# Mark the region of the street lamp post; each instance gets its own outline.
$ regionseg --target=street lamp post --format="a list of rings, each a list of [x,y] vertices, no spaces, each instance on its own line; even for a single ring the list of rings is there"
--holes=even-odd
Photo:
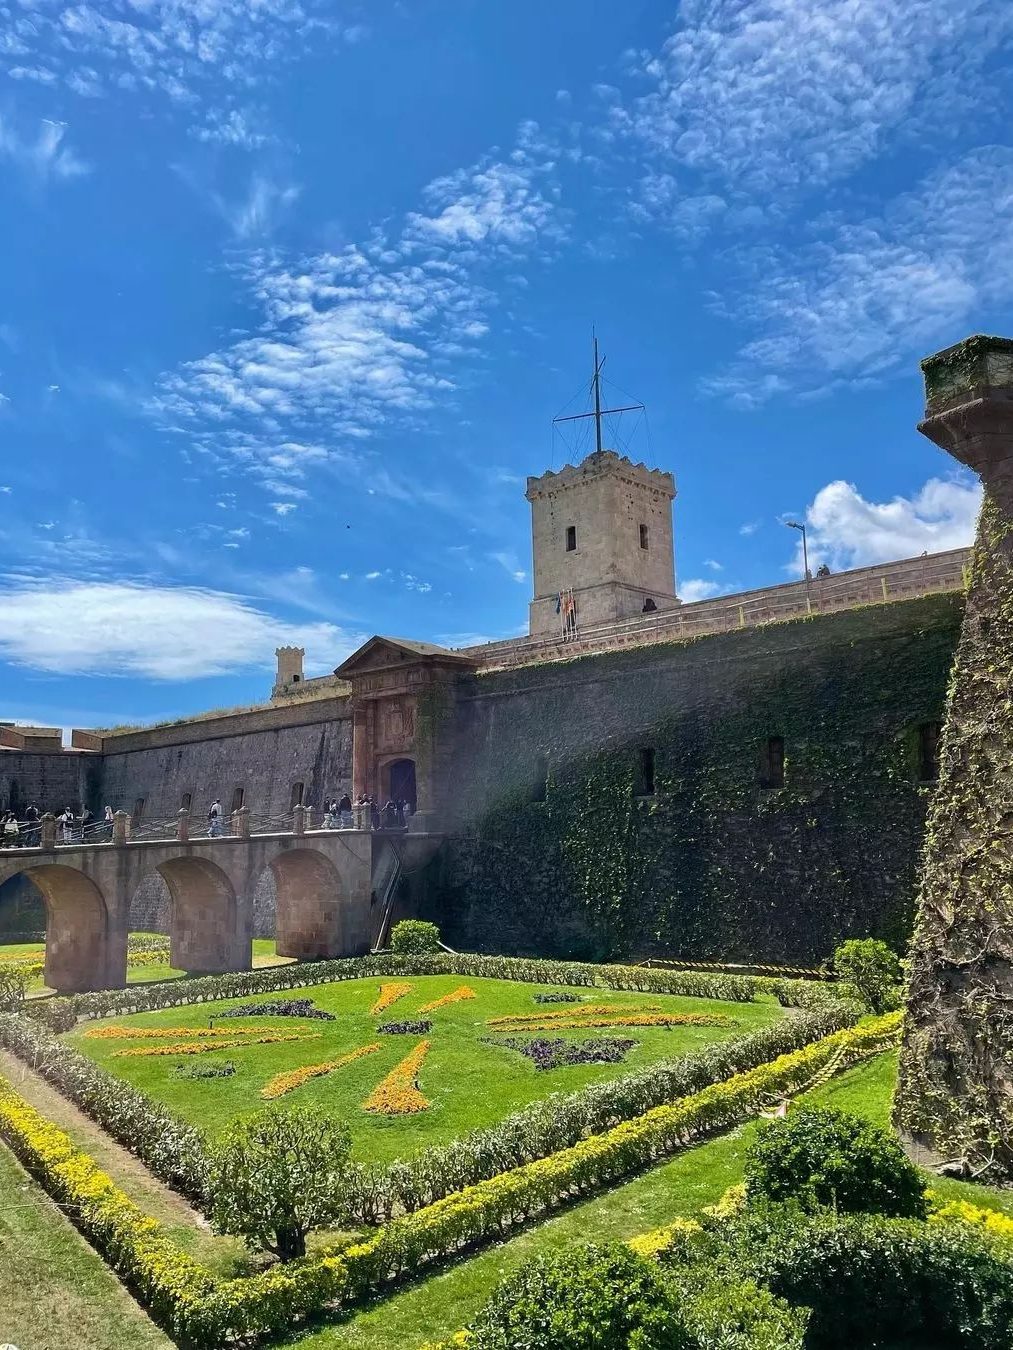
[[[802,536],[804,565],[804,574],[806,590],[807,613],[812,614],[810,583],[810,574],[808,562],[806,527],[804,523],[789,520],[784,522],[786,526],[799,530]]]

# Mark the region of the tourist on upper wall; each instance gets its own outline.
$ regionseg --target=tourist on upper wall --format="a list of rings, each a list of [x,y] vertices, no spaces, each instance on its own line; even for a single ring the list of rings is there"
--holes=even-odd
[[[113,836],[114,820],[114,813],[111,805],[106,805],[104,809],[104,818],[103,822],[104,832],[104,836],[107,841],[111,841]]]
[[[6,811],[2,819],[2,834],[3,846],[7,848],[17,848],[20,843],[20,830],[16,817],[12,811]]]
[[[222,833],[222,807],[219,799],[215,798],[209,810],[208,817],[208,831],[209,837],[219,837]]]
[[[339,816],[341,828],[351,828],[353,823],[352,816],[352,803],[349,795],[346,791],[342,796],[337,803],[337,809]]]

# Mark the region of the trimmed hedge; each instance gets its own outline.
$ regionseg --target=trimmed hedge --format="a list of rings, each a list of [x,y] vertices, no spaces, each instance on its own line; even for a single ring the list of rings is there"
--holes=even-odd
[[[752,1002],[758,985],[754,978],[692,971],[669,971],[652,968],[452,953],[415,956],[388,954],[303,963],[73,995],[67,998],[45,1001],[69,1008],[77,1018],[94,1018],[253,995],[259,993],[361,978],[455,974],[468,977],[486,978],[701,997],[734,1002]]]

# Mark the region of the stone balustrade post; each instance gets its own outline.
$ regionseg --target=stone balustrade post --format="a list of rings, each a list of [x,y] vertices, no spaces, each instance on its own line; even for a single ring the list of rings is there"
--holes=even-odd
[[[125,845],[130,835],[130,814],[121,809],[114,812],[113,823],[113,832],[112,841],[114,845]]]
[[[56,819],[54,813],[48,812],[42,815],[40,845],[44,851],[53,851],[56,846]]]
[[[308,806],[304,808],[305,814],[305,823],[304,828],[306,832],[314,828],[313,822],[314,820],[314,810],[312,806]]]
[[[178,841],[183,842],[189,841],[190,835],[190,811],[186,808],[181,808],[177,814],[177,837]]]
[[[297,835],[304,835],[306,827],[306,808],[300,804],[294,808],[294,833]]]
[[[233,814],[233,834],[240,839],[248,839],[251,833],[250,818],[250,811],[248,807],[244,806],[237,809]]]

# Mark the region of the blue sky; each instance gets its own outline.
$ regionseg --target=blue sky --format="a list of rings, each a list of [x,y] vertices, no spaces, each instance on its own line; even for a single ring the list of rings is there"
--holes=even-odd
[[[782,519],[807,514],[815,555],[838,569],[970,542],[976,486],[917,433],[920,357],[973,331],[1013,332],[1013,152],[1008,139],[1013,7],[1003,0],[528,0],[102,0],[0,0],[0,716],[69,726],[143,720],[264,697],[279,642],[304,644],[311,674],[328,670],[373,631],[459,643],[522,632],[530,596],[529,520],[523,480],[584,451],[549,426],[589,374],[591,325],[596,325],[616,388],[646,403],[648,418],[618,428],[616,447],[676,473],[676,570],[684,599],[777,582],[797,573],[796,538]]]

